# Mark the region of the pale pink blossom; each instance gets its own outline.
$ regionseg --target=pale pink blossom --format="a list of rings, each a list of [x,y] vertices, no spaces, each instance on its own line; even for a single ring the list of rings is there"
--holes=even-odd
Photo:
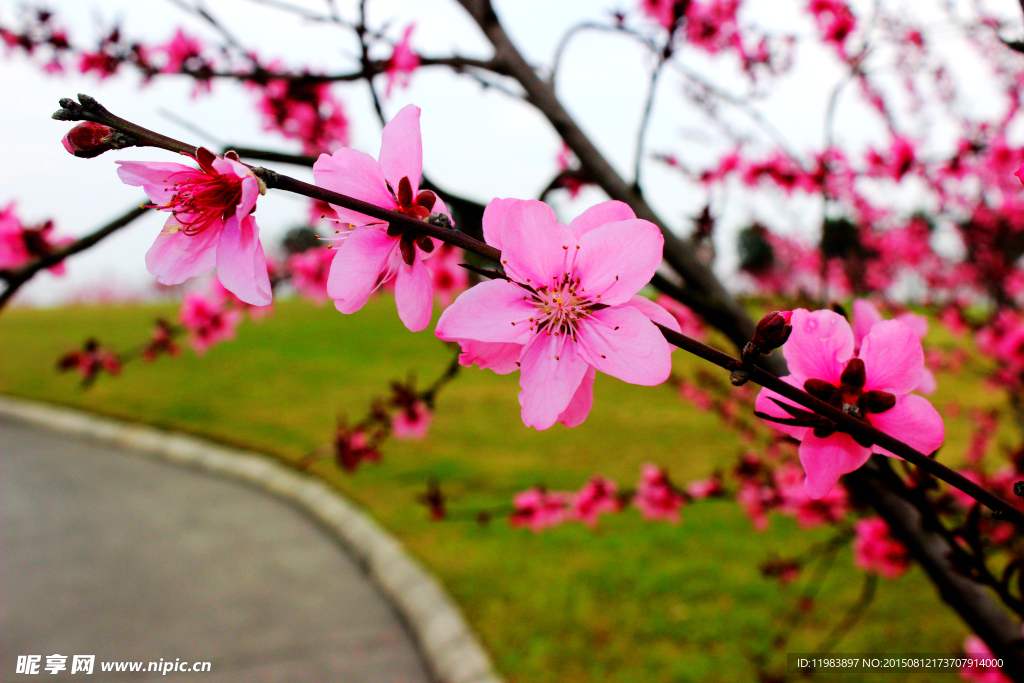
[[[193,292],[185,295],[179,314],[179,321],[190,332],[190,342],[194,350],[201,355],[214,345],[235,338],[237,327],[242,320],[244,314],[239,310],[231,307],[225,308],[222,301],[217,299],[211,300],[198,293]]]
[[[400,439],[423,439],[427,434],[433,415],[423,402],[417,400],[402,408],[393,414],[391,420],[392,435]]]
[[[877,573],[889,579],[897,578],[907,571],[910,561],[906,548],[891,536],[889,527],[885,521],[877,516],[860,520],[855,525],[856,538],[853,543],[854,562],[864,570]]]
[[[395,278],[395,298],[399,317],[410,331],[421,331],[429,325],[433,308],[433,291],[431,274],[423,261],[433,255],[440,242],[429,237],[406,234],[399,228],[362,214],[335,206],[339,219],[357,227],[344,235],[329,274],[328,293],[341,313],[353,313],[361,309],[374,291],[385,281]],[[418,191],[422,169],[422,145],[420,131],[420,108],[408,104],[384,128],[379,159],[348,148],[340,148],[332,155],[321,154],[313,170],[317,185],[417,219],[424,219],[433,213],[448,213],[443,201],[431,191]]]
[[[722,480],[720,476],[716,475],[705,479],[692,481],[686,485],[685,491],[693,499],[698,500],[713,497],[718,497],[724,494],[724,489]]]
[[[1012,683],[1012,679],[1005,674],[997,667],[981,664],[997,659],[982,639],[972,634],[964,640],[964,651],[974,661],[973,665],[965,665],[961,667],[959,672],[962,679],[971,683]]]
[[[408,87],[412,73],[420,66],[420,57],[411,49],[411,36],[416,24],[410,24],[405,29],[402,40],[395,47],[393,53],[386,66],[386,73],[388,81],[384,97],[390,97],[393,88],[396,83],[403,88]]]
[[[864,338],[858,355],[854,356],[855,342],[854,334],[846,319],[833,311],[797,309],[792,316],[793,333],[782,348],[791,373],[783,381],[844,409],[878,429],[899,439],[921,452],[929,455],[942,444],[945,433],[942,418],[927,400],[909,393],[920,384],[924,361],[923,349],[916,334],[906,323],[897,320],[883,321],[872,326]],[[769,421],[770,425],[800,441],[799,456],[806,475],[805,486],[810,497],[821,498],[831,490],[841,475],[855,470],[865,463],[872,452],[893,455],[878,445],[863,446],[850,435],[827,428],[787,425]],[[785,420],[793,417],[774,402],[794,403],[764,388],[756,398],[755,409],[768,416]]]
[[[326,247],[308,249],[303,252],[295,254],[289,257],[287,262],[291,275],[291,282],[297,291],[318,304],[322,304],[328,299],[327,284],[331,264],[336,254],[333,249]]]
[[[443,307],[447,307],[453,299],[463,292],[469,286],[469,279],[467,271],[459,265],[465,259],[462,251],[446,243],[442,243],[429,263],[428,267],[431,273],[434,293],[436,298]]]
[[[31,227],[25,226],[18,217],[15,211],[15,205],[12,201],[6,208],[0,209],[0,269],[15,269],[25,265],[35,259],[49,255],[55,249],[74,241],[71,237],[55,238],[52,234],[55,225],[49,220],[39,225]],[[63,275],[65,265],[61,262],[51,267],[49,271],[56,275]]]
[[[845,517],[849,509],[848,495],[844,487],[834,487],[822,497],[816,499],[809,496],[803,484],[803,474],[798,466],[792,463],[784,463],[777,468],[773,474],[776,490],[780,503],[780,511],[795,518],[801,527],[807,528],[836,523]]]
[[[167,54],[167,62],[161,70],[165,73],[176,73],[182,70],[189,60],[200,57],[203,47],[199,39],[185,34],[183,30],[179,28],[169,42],[162,46],[155,48]]]
[[[642,466],[640,478],[633,502],[645,519],[654,520],[663,520],[675,523],[679,521],[679,511],[684,502],[683,496],[673,485],[669,479],[666,471],[652,463],[647,463]]]
[[[263,306],[271,304],[272,296],[266,261],[253,213],[258,196],[265,191],[261,181],[231,153],[226,157],[219,157],[200,147],[196,157],[200,170],[176,163],[119,161],[118,175],[125,184],[142,187],[158,209],[172,213],[146,256],[147,268],[161,284],[176,285],[216,267],[219,281],[230,291],[248,304]]]
[[[565,492],[552,492],[539,488],[534,488],[515,494],[513,501],[514,510],[510,518],[510,522],[513,526],[530,528],[534,533],[567,521],[569,514],[569,506],[572,500],[572,494]]]
[[[435,330],[439,339],[461,343],[461,365],[477,363],[502,375],[520,369],[520,401],[523,423],[542,431],[557,422],[571,427],[583,423],[593,404],[593,385],[597,370],[634,384],[658,385],[670,375],[672,348],[651,320],[678,331],[678,324],[666,310],[636,293],[649,282],[662,259],[663,237],[655,225],[637,218],[625,203],[610,201],[593,206],[567,226],[557,221],[553,209],[540,201],[495,198],[486,208],[482,222],[486,242],[502,250],[501,262],[510,280],[498,279],[479,284],[462,294],[442,315]]]
[[[601,514],[620,511],[621,505],[617,493],[617,485],[615,481],[595,475],[572,499],[571,510],[573,517],[592,527],[596,525]]]
[[[707,334],[702,318],[689,307],[664,294],[660,294],[655,300],[657,304],[661,306],[666,310],[677,320],[682,334],[700,340],[704,340]]]

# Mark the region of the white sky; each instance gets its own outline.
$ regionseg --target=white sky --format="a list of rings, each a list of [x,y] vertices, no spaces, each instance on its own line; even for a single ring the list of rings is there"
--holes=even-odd
[[[140,90],[138,76],[131,70],[102,82],[69,69],[65,75],[47,76],[19,54],[0,60],[0,79],[4,93],[0,110],[0,206],[16,200],[21,218],[29,223],[52,217],[62,234],[83,235],[145,198],[139,189],[122,185],[114,172],[116,159],[177,160],[170,153],[150,149],[113,152],[91,160],[72,158],[59,143],[69,125],[48,119],[60,98],[86,91],[120,116],[186,141],[205,142],[159,114],[167,109],[231,144],[297,151],[295,144],[262,129],[253,96],[237,84],[215,82],[212,96],[191,97],[192,82],[180,77],[161,78]],[[535,197],[554,175],[561,144],[546,121],[528,105],[442,69],[420,69],[407,90],[397,89],[385,106],[389,115],[411,102],[423,108],[424,169],[436,182],[455,192],[484,201],[496,196]],[[582,33],[565,52],[557,90],[569,110],[623,175],[631,178],[636,139],[651,63],[644,50],[626,38],[602,33]],[[745,0],[740,17],[767,30],[798,34],[797,69],[774,84],[771,97],[759,106],[798,153],[821,147],[826,96],[842,73],[834,56],[811,39],[815,28],[802,10],[805,0]],[[207,0],[206,6],[259,55],[333,72],[350,71],[355,48],[346,30],[314,24],[250,0]],[[153,279],[145,270],[143,258],[165,217],[155,212],[69,262],[65,277],[39,276],[17,295],[20,303],[48,303],[106,293],[151,290]],[[151,44],[165,42],[179,25],[215,44],[220,39],[206,24],[164,0],[48,0],[76,44],[90,45],[117,18],[125,34]],[[489,47],[455,0],[369,0],[370,22],[391,22],[390,33],[397,39],[408,22],[416,22],[413,49],[427,55],[489,56]],[[585,18],[604,21],[612,10],[633,9],[635,0],[494,0],[506,28],[532,62],[548,66],[564,30]],[[679,95],[682,78],[668,71],[661,81],[648,137],[648,149],[673,153],[690,166],[706,166],[728,145],[714,126]],[[737,188],[715,196],[715,209],[722,214],[718,269],[726,274],[736,262],[729,248],[736,230],[755,216],[792,231],[813,230],[821,211],[817,200],[757,198]],[[646,162],[643,171],[646,196],[668,222],[683,231],[708,197],[657,162]],[[931,0],[906,1],[907,11],[926,23],[928,39],[953,53],[972,106],[979,112],[998,105],[984,81],[972,76],[972,62]],[[260,200],[257,218],[265,248],[273,252],[285,230],[305,221],[307,200],[273,191]],[[335,86],[351,121],[351,146],[375,154],[378,150],[380,128],[362,83]],[[885,145],[883,131],[850,87],[841,98],[836,124],[839,137],[856,147],[869,140]],[[734,55],[712,58],[688,48],[683,58],[687,66],[725,88],[741,92]],[[572,204],[559,192],[555,207],[568,219],[604,197],[600,191],[588,190]],[[10,23],[22,1],[0,0],[0,21]],[[1000,0],[991,5],[1010,18],[1021,13],[1016,0]],[[344,16],[354,17],[355,0],[338,0]],[[282,165],[282,171],[311,181],[310,172]],[[293,0],[295,4],[321,10],[323,0]],[[748,128],[746,117],[728,113],[727,120]]]

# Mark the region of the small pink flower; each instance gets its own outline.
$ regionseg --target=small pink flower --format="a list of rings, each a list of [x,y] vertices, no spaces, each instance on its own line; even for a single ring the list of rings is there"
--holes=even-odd
[[[167,56],[167,62],[161,70],[165,73],[178,73],[191,60],[200,58],[203,47],[201,42],[195,37],[186,35],[183,30],[179,28],[171,40],[166,44],[155,49],[165,52]]]
[[[707,335],[702,318],[687,306],[666,295],[662,294],[657,297],[655,301],[672,315],[677,321],[680,327],[680,332],[685,335],[703,341]]]
[[[458,265],[465,260],[462,251],[446,243],[442,243],[431,260],[428,267],[431,273],[434,293],[439,302],[443,307],[447,307],[453,299],[463,292],[469,286],[469,278],[466,270]]]
[[[200,294],[192,292],[185,296],[179,314],[179,320],[190,333],[190,342],[193,348],[201,356],[212,346],[235,338],[237,327],[243,317],[243,313],[235,308],[224,308],[221,300],[210,301]]]
[[[513,501],[514,510],[510,518],[512,526],[529,528],[535,532],[563,523],[568,519],[569,505],[571,501],[572,495],[564,492],[550,492],[540,488],[534,488],[515,494]]]
[[[654,520],[666,520],[674,523],[679,521],[679,511],[684,502],[684,498],[674,487],[663,469],[651,463],[647,463],[642,466],[641,475],[633,502],[645,519]]]
[[[1016,176],[1021,183],[1024,184],[1024,177],[1022,177],[1022,171],[1024,171],[1024,164],[1022,164],[1014,173],[1013,175]]]
[[[719,474],[706,479],[693,481],[686,485],[686,493],[692,498],[696,500],[722,496],[724,492],[723,482]]]
[[[395,277],[395,296],[399,317],[410,331],[421,331],[429,325],[433,308],[433,291],[430,272],[423,261],[433,254],[440,241],[403,233],[400,228],[389,226],[376,219],[339,207],[333,207],[341,220],[357,227],[345,235],[332,265],[328,281],[328,293],[341,313],[353,313],[361,309],[373,292],[385,281]],[[378,161],[368,155],[348,148],[339,149],[332,155],[321,155],[313,169],[317,185],[419,219],[424,219],[433,213],[448,213],[443,201],[430,191],[418,191],[422,168],[422,146],[419,121],[420,108],[408,104],[384,128]]]
[[[393,414],[391,421],[392,434],[399,439],[423,439],[427,434],[433,416],[431,412],[422,401],[417,400]]]
[[[844,487],[834,487],[821,498],[816,499],[809,496],[803,484],[803,475],[799,467],[792,463],[785,463],[777,468],[773,475],[781,512],[793,516],[801,527],[810,528],[826,524],[833,524],[843,519],[849,510],[848,496]]]
[[[959,672],[962,679],[971,683],[1012,683],[1012,680],[997,667],[989,666],[983,666],[982,663],[996,658],[983,640],[973,634],[964,640],[964,651],[974,661],[974,665],[964,665]]]
[[[388,82],[385,93],[385,97],[390,97],[393,87],[396,83],[403,88],[408,87],[411,75],[420,64],[420,58],[411,48],[411,36],[416,24],[410,24],[406,28],[401,41],[396,45],[393,53],[387,64],[386,71]]]
[[[886,578],[893,579],[902,575],[909,567],[909,556],[906,549],[902,544],[891,537],[889,528],[885,521],[877,516],[860,520],[855,525],[856,537],[853,544],[854,559],[856,564],[867,571],[878,573]]]
[[[201,166],[199,170],[176,163],[119,161],[118,175],[125,184],[142,187],[158,209],[172,213],[146,256],[147,268],[161,284],[174,285],[206,272],[215,267],[221,283],[244,302],[258,306],[269,305],[272,300],[267,264],[253,212],[259,195],[265,191],[261,181],[231,153],[226,157],[219,157],[200,147],[195,158]]]
[[[22,224],[15,211],[15,205],[12,201],[6,208],[0,209],[0,268],[7,269],[19,268],[33,260],[48,255],[57,248],[72,242],[73,238],[53,238],[54,223],[48,220],[38,226],[28,227]],[[64,272],[64,263],[59,263],[49,269],[51,273],[61,276]]]
[[[486,242],[502,250],[502,264],[510,280],[497,279],[479,284],[462,294],[442,315],[435,330],[439,339],[461,343],[461,365],[477,364],[503,375],[520,368],[520,401],[523,423],[543,431],[558,421],[570,427],[583,423],[593,404],[593,385],[597,369],[629,383],[651,386],[664,382],[670,374],[672,349],[652,320],[678,331],[678,323],[665,309],[635,293],[649,282],[662,259],[663,237],[655,225],[637,218],[626,204],[612,200],[592,207],[567,226],[559,222],[550,206],[534,200],[494,199],[486,208],[482,222]]]
[[[595,475],[572,499],[572,513],[573,517],[592,527],[596,525],[601,514],[615,512],[621,510],[621,505],[617,495],[617,485],[615,481]]]
[[[813,312],[798,308],[792,315],[793,333],[782,348],[791,373],[782,380],[844,409],[882,431],[892,435],[923,453],[930,454],[942,444],[945,435],[943,420],[926,399],[909,393],[920,384],[924,361],[923,349],[914,331],[904,321],[892,320],[874,324],[864,338],[858,355],[854,357],[855,337],[845,318],[827,309]],[[872,452],[893,455],[879,446],[863,446],[848,434],[821,427],[813,428],[768,422],[772,426],[800,441],[799,456],[806,474],[805,487],[811,498],[821,498],[831,490],[842,474],[856,470],[867,461]],[[763,388],[755,401],[756,410],[775,418],[789,419],[793,417],[772,400],[793,404],[774,392]]]
[[[327,285],[331,264],[336,255],[335,250],[325,247],[308,249],[303,252],[290,256],[287,262],[291,275],[292,284],[298,292],[317,303],[321,304],[329,298],[327,292]]]

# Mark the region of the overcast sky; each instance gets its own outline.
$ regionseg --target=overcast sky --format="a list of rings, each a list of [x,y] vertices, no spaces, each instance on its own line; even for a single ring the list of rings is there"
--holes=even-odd
[[[161,114],[165,109],[199,126],[222,142],[296,152],[295,144],[262,130],[253,95],[234,83],[216,82],[211,96],[192,97],[192,82],[178,77],[161,78],[143,88],[132,69],[102,82],[69,69],[65,75],[48,76],[19,54],[0,59],[3,104],[0,108],[0,206],[15,200],[22,219],[30,223],[52,217],[62,234],[81,235],[145,199],[140,190],[118,182],[115,159],[177,160],[169,153],[151,149],[116,151],[88,161],[67,155],[59,142],[69,125],[48,119],[61,97],[88,92],[117,114],[185,141],[210,144]],[[533,108],[496,90],[482,90],[474,80],[438,69],[420,69],[407,90],[397,89],[385,106],[389,116],[410,102],[423,108],[424,169],[434,180],[452,191],[484,201],[496,196],[535,197],[554,175],[561,144],[545,120]],[[652,63],[650,57],[630,39],[602,33],[582,33],[568,46],[559,74],[558,91],[566,106],[624,176],[631,177],[639,122]],[[826,96],[842,75],[837,59],[813,40],[814,25],[802,11],[804,0],[745,0],[740,18],[768,31],[796,34],[797,68],[773,85],[771,97],[758,105],[797,152],[821,147]],[[351,37],[341,28],[316,24],[251,0],[207,0],[206,6],[259,55],[330,72],[350,71],[355,50]],[[165,217],[154,212],[72,261],[64,278],[41,275],[18,294],[21,303],[48,303],[110,292],[151,291],[153,281],[142,260]],[[89,45],[118,19],[125,34],[151,44],[166,42],[178,25],[214,44],[219,38],[205,23],[166,0],[49,0],[49,4],[76,43]],[[424,55],[489,56],[488,46],[477,29],[454,0],[369,0],[371,23],[388,23],[396,40],[409,22],[417,23],[412,47]],[[565,30],[585,18],[606,22],[613,10],[633,9],[633,0],[494,0],[506,28],[533,63],[548,65]],[[682,77],[669,71],[660,82],[648,139],[650,150],[674,153],[692,167],[707,164],[727,146],[718,130],[680,95]],[[813,230],[818,200],[757,198],[736,190],[714,197],[716,210],[723,214],[719,270],[727,274],[735,262],[728,248],[736,229],[756,216],[790,231]],[[643,170],[646,195],[668,222],[683,232],[708,196],[662,165],[649,160]],[[930,40],[954,54],[973,108],[995,112],[1000,104],[970,72],[977,66],[931,0],[913,0],[905,11],[924,23]],[[273,191],[260,201],[257,218],[265,248],[272,253],[286,230],[304,221],[306,200]],[[380,128],[363,84],[336,85],[351,123],[351,147],[377,154]],[[841,97],[836,129],[848,144],[886,143],[883,130],[850,90]],[[734,55],[711,58],[690,48],[682,56],[687,66],[727,89],[742,92]],[[564,220],[605,197],[592,189],[570,203],[563,193],[553,199]],[[10,23],[22,1],[0,0],[0,20]],[[1002,0],[992,6],[1010,16],[1021,11],[1015,0]],[[321,11],[323,0],[294,0],[294,4]],[[355,1],[337,0],[344,15],[353,18]],[[312,180],[308,170],[281,167],[286,173]],[[750,126],[744,115],[726,114],[736,126]]]

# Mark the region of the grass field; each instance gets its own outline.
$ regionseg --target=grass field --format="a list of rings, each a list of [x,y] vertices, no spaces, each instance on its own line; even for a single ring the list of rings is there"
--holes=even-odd
[[[644,461],[667,466],[678,483],[706,475],[716,466],[730,467],[741,445],[716,419],[682,402],[669,387],[637,388],[600,375],[593,412],[582,427],[534,432],[519,421],[517,375],[502,377],[473,368],[466,371],[439,396],[437,416],[426,441],[388,443],[383,462],[348,476],[326,464],[314,471],[363,505],[444,581],[494,656],[499,672],[516,683],[732,681],[756,679],[750,656],[772,651],[772,638],[793,607],[808,576],[786,587],[761,577],[756,565],[773,553],[794,554],[831,535],[829,530],[801,531],[791,519],[775,516],[768,532],[758,533],[732,501],[707,501],[685,508],[681,524],[644,523],[635,511],[604,518],[596,531],[571,523],[539,535],[497,521],[484,528],[468,520],[473,510],[508,503],[514,492],[542,482],[552,488],[577,489],[596,471],[631,487]],[[386,394],[388,381],[414,371],[425,384],[448,364],[451,352],[429,333],[409,334],[398,322],[392,301],[374,301],[358,315],[348,316],[301,301],[285,301],[267,321],[242,324],[238,339],[197,358],[189,349],[177,358],[127,365],[119,378],[102,377],[88,392],[79,388],[77,377],[54,372],[54,359],[92,335],[120,349],[145,339],[154,316],[175,316],[171,308],[133,306],[5,311],[0,317],[0,392],[70,405],[259,449],[290,463],[329,441],[337,413],[360,418],[372,397]],[[883,581],[860,626],[838,645],[839,652],[958,653],[967,629],[943,605],[919,569],[896,581]],[[821,599],[784,648],[769,660],[776,671],[785,668],[785,652],[811,652],[859,595],[863,576],[844,549],[826,580]],[[431,522],[415,500],[432,477],[441,481],[456,515],[465,511],[466,521]],[[992,402],[967,373],[939,376],[940,391],[933,399],[940,410],[952,397]],[[948,420],[947,459],[962,451],[969,437],[967,418]],[[676,366],[683,373],[696,362],[677,351]],[[953,673],[906,680],[957,680]]]

